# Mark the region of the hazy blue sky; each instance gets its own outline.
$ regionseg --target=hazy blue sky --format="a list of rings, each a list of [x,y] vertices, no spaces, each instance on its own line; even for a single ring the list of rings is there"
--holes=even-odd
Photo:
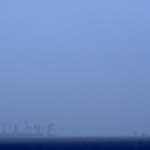
[[[131,135],[134,130],[150,133],[150,57],[150,0],[50,0],[1,0],[0,3],[0,122],[14,122],[21,123],[28,119],[30,123],[37,122],[45,124],[51,121],[55,123],[58,135]]]

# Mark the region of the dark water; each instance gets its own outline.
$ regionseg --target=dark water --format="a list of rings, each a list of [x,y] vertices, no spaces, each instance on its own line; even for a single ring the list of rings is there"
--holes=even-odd
[[[0,144],[0,150],[13,150],[11,149],[18,150],[150,150],[150,139],[64,139],[46,140],[35,140],[31,139],[33,140],[9,140],[1,141]]]

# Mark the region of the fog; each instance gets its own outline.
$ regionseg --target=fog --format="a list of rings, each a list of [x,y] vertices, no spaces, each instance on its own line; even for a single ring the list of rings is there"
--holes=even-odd
[[[77,0],[73,1],[67,0],[27,0],[23,1],[17,0],[1,0],[0,3],[0,123],[16,123],[21,126],[26,120],[32,124],[37,123],[45,125],[50,122],[55,123],[55,131],[56,135],[65,136],[115,136],[132,135],[135,130],[140,134],[144,132],[150,135],[150,108],[150,68],[150,41],[150,12],[149,8],[150,4],[149,0],[127,0],[123,1],[117,0]]]

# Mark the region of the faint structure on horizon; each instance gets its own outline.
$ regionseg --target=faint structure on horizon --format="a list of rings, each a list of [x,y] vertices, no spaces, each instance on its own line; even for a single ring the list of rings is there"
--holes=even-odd
[[[2,133],[3,135],[7,134],[6,126],[7,125],[3,123],[2,126]]]
[[[55,124],[52,123],[48,124],[47,132],[48,136],[49,136],[53,135],[54,125]]]
[[[29,124],[27,121],[24,123],[24,127],[20,128],[19,127],[16,123],[12,125],[10,124],[8,125],[3,123],[1,126],[0,133],[0,138],[9,137],[52,137],[54,135],[53,132],[54,128],[54,124],[53,123],[49,123],[48,125],[43,127],[39,124],[32,124],[34,125]]]
[[[18,127],[16,123],[14,126],[14,131],[13,131],[15,135],[17,135],[19,131],[18,132]]]

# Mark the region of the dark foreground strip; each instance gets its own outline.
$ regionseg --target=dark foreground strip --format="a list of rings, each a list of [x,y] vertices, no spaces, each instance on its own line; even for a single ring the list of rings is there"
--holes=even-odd
[[[150,139],[143,140],[143,139],[128,140],[128,139],[121,140],[105,139],[107,140],[101,139],[83,139],[74,140],[66,139],[64,140],[15,140],[1,141],[0,144],[0,150],[150,150]]]

